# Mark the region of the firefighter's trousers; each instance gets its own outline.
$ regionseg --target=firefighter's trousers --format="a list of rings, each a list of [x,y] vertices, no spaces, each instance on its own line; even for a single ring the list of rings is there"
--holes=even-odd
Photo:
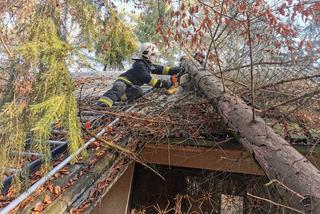
[[[111,106],[116,102],[121,100],[131,102],[140,97],[143,95],[143,91],[140,86],[136,85],[130,85],[120,80],[116,80],[114,83],[112,88],[105,93],[103,95],[99,100],[99,101],[107,104]]]

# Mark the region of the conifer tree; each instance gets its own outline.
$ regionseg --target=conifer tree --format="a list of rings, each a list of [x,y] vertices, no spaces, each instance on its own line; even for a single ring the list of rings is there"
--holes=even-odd
[[[136,18],[137,24],[135,28],[135,32],[140,42],[150,42],[154,43],[161,49],[161,53],[166,56],[166,59],[169,60],[169,64],[174,64],[175,60],[174,55],[178,50],[178,46],[174,42],[163,35],[169,36],[171,33],[176,31],[175,27],[170,24],[170,14],[173,10],[173,6],[168,3],[169,2],[163,1],[156,1],[144,0],[144,5],[143,12]]]
[[[2,53],[6,56],[3,63],[6,67],[2,71],[5,81],[0,83],[5,89],[0,91],[0,179],[3,180],[5,170],[9,168],[22,168],[22,152],[26,151],[26,141],[31,142],[31,151],[43,154],[44,169],[49,170],[51,157],[50,147],[47,142],[50,138],[53,127],[58,123],[67,133],[66,140],[68,141],[69,153],[75,152],[83,143],[78,115],[77,102],[74,92],[74,85],[69,66],[75,60],[86,60],[86,56],[82,54],[83,47],[93,50],[102,37],[108,34],[107,41],[114,46],[120,46],[117,50],[108,48],[106,54],[109,64],[113,66],[125,59],[135,50],[135,41],[130,34],[130,28],[116,18],[116,12],[110,12],[106,6],[103,10],[100,5],[94,1],[80,0],[42,0],[36,2],[20,1],[13,7],[9,6],[0,11],[2,17],[8,17],[1,22],[2,30],[0,37],[2,45]],[[106,27],[103,32],[101,26],[105,26],[109,19],[117,22],[121,29],[113,28],[118,31],[108,32]],[[120,29],[125,30],[124,37],[116,37],[114,41],[108,41],[113,39],[112,33],[120,34]],[[22,176],[16,174],[17,181]],[[7,20],[12,20],[8,25]],[[114,22],[109,22],[111,27]]]
[[[132,55],[137,49],[137,39],[131,28],[120,19],[117,14],[115,10],[110,10],[110,14],[109,19],[102,22],[102,32],[104,32],[98,40],[96,48],[96,54],[103,60],[104,64],[108,65],[113,68],[122,67],[122,61],[129,59]]]

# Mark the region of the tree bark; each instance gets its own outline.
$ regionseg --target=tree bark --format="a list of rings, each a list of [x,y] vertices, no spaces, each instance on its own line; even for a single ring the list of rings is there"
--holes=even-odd
[[[293,194],[280,187],[282,196],[287,199],[292,207],[302,210],[307,213],[320,213],[320,171],[313,165],[302,155],[298,152],[287,142],[280,136],[275,133],[273,129],[266,125],[265,121],[261,117],[257,116],[255,122],[252,121],[252,113],[251,108],[241,99],[233,94],[228,90],[224,93],[222,84],[218,79],[207,70],[199,69],[199,64],[189,59],[182,61],[182,65],[190,76],[192,80],[203,92],[214,105],[217,106],[219,112],[229,127],[236,131],[240,138],[240,143],[251,153],[253,157],[259,164],[270,180],[274,178],[295,192],[294,196]]]

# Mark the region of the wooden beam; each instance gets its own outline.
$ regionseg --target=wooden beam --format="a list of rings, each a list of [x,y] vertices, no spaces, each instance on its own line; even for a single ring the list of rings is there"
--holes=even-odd
[[[225,149],[218,147],[214,148],[210,148],[187,146],[183,146],[163,144],[146,144],[141,154],[142,159],[146,162],[149,163],[164,165],[184,167],[202,169],[222,171],[240,173],[258,175],[264,175],[264,173],[261,169],[259,165],[255,162],[251,156],[247,151],[239,149]]]

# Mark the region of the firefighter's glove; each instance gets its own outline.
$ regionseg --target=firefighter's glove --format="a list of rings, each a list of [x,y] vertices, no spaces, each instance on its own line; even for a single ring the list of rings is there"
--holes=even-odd
[[[171,68],[169,74],[173,75],[176,74],[180,73],[184,73],[184,67],[180,66],[179,67],[175,67]]]
[[[161,80],[161,83],[160,88],[164,88],[168,89],[173,85],[171,81],[165,80]]]

